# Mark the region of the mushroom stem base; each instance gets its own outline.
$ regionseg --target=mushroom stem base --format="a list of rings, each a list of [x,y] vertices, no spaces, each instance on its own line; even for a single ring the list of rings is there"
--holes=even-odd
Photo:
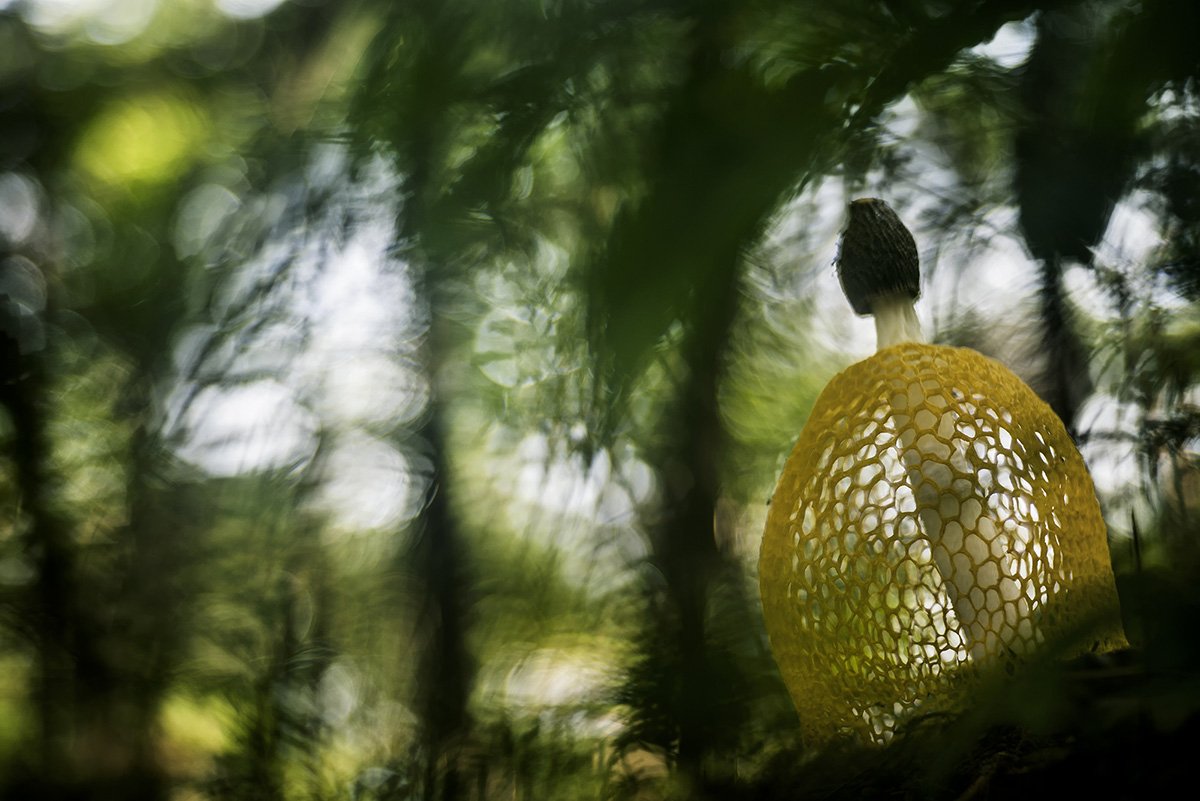
[[[877,350],[908,342],[917,343],[926,343],[915,310],[913,300],[908,294],[898,293],[879,297],[871,301],[872,313],[875,319],[877,338]]]

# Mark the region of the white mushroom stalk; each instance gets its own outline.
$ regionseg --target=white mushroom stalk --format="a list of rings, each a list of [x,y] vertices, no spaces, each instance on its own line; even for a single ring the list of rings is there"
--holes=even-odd
[[[919,255],[913,236],[896,214],[882,199],[863,198],[849,204],[849,222],[843,234],[838,261],[839,277],[846,296],[857,314],[874,316],[877,336],[877,351],[907,342],[926,343],[914,307],[920,293]],[[971,636],[971,626],[978,612],[968,596],[958,589],[975,586],[974,566],[967,560],[952,560],[949,549],[941,547],[944,523],[939,508],[937,472],[947,470],[934,455],[925,452],[915,429],[907,426],[897,441],[901,460],[917,509],[917,516],[959,624],[963,644],[975,658],[982,656],[984,647]],[[924,388],[914,383],[908,390],[923,398]],[[907,418],[895,421],[903,428]]]
[[[923,343],[927,341],[923,335],[912,298],[902,292],[877,297],[871,301],[871,310],[875,321],[878,350],[907,342]]]

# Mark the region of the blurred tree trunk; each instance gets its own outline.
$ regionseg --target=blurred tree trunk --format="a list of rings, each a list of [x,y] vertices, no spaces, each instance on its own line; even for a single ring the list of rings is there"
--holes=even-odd
[[[424,352],[432,393],[428,418],[421,433],[432,470],[425,504],[414,526],[416,541],[408,557],[409,569],[421,580],[413,658],[416,664],[416,713],[420,722],[423,796],[431,801],[450,801],[459,797],[468,784],[460,759],[470,740],[472,724],[468,704],[475,671],[465,643],[471,598],[466,561],[467,549],[452,510],[454,492],[446,459],[445,400],[438,393],[438,373],[444,353],[435,301],[437,277],[444,265],[427,236],[427,225],[433,217],[430,206],[439,200],[434,177],[438,132],[446,123],[446,115],[460,98],[455,81],[465,43],[457,23],[462,9],[427,0],[399,8],[390,25],[410,36],[413,44],[405,56],[411,60],[403,91],[411,93],[396,101],[401,128],[390,132],[401,159],[399,166],[407,193],[398,228],[398,241],[410,243],[406,253],[415,274],[421,275],[421,300],[430,310],[430,327]]]
[[[417,542],[411,554],[411,569],[420,579],[422,591],[418,616],[416,644],[418,701],[417,711],[422,725],[426,761],[424,782],[426,798],[451,800],[459,797],[468,782],[459,759],[472,731],[468,700],[475,672],[464,642],[471,602],[468,591],[466,549],[451,511],[452,487],[449,482],[440,410],[435,400],[433,413],[423,432],[434,467],[425,507],[419,520]]]
[[[187,630],[184,624],[192,587],[193,532],[203,516],[186,490],[161,479],[162,455],[160,439],[149,430],[152,375],[165,356],[163,345],[176,322],[182,270],[169,273],[142,297],[136,325],[124,332],[118,353],[132,364],[114,411],[116,426],[128,432],[128,448],[120,455],[128,461],[123,488],[128,520],[112,529],[77,515],[97,514],[93,509],[65,510],[64,485],[79,477],[56,473],[54,448],[68,445],[51,440],[51,428],[75,409],[71,393],[79,382],[56,383],[71,345],[71,326],[60,325],[52,294],[48,308],[36,314],[0,296],[0,401],[12,418],[13,473],[21,507],[29,522],[22,547],[35,569],[33,584],[19,601],[21,622],[38,659],[34,689],[41,743],[40,780],[48,784],[123,788],[111,791],[128,798],[160,798],[167,792],[154,742],[159,704],[173,674]],[[49,253],[55,243],[41,241],[30,246]],[[103,536],[80,533],[97,524]],[[130,301],[123,297],[111,302],[122,306]],[[32,255],[44,265],[51,259]]]
[[[1037,17],[1037,40],[1022,74],[1019,95],[1025,107],[1025,119],[1016,139],[1017,173],[1016,186],[1021,226],[1032,255],[1040,261],[1039,297],[1046,365],[1032,385],[1061,418],[1071,435],[1076,435],[1076,412],[1092,391],[1088,349],[1075,330],[1063,284],[1063,272],[1072,262],[1091,267],[1094,247],[1101,242],[1116,202],[1129,184],[1139,145],[1135,135],[1138,118],[1144,109],[1148,86],[1129,79],[1143,71],[1123,62],[1121,48],[1106,40],[1106,31],[1119,41],[1129,30],[1101,16],[1113,10],[1085,3],[1047,11]]]
[[[25,634],[35,650],[37,662],[34,696],[40,730],[39,773],[68,781],[73,776],[72,739],[76,731],[76,715],[88,682],[104,682],[103,664],[91,637],[94,627],[83,616],[85,609],[70,536],[70,524],[59,513],[50,494],[54,479],[49,468],[50,446],[47,432],[45,348],[33,349],[28,336],[22,341],[21,315],[26,312],[6,297],[0,299],[0,339],[2,374],[0,378],[0,399],[11,419],[13,465],[19,503],[26,520],[23,549],[37,569],[31,591],[17,602]]]
[[[717,581],[729,581],[740,572],[731,554],[722,552],[716,540],[714,525],[720,488],[720,459],[725,435],[720,415],[717,394],[719,367],[737,293],[731,285],[720,306],[712,309],[715,317],[689,337],[686,377],[679,389],[672,435],[658,461],[665,492],[665,514],[654,535],[652,561],[665,581],[664,596],[651,623],[652,635],[663,639],[667,650],[676,650],[659,680],[665,684],[666,710],[678,728],[678,755],[681,768],[694,777],[703,777],[704,760],[718,752],[722,745],[733,746],[746,715],[746,680],[728,654],[734,644],[714,641],[710,620],[713,614],[735,614],[737,610],[716,610],[712,593]],[[748,607],[750,600],[738,591],[735,600]]]
[[[37,655],[34,696],[41,739],[36,782],[61,786],[124,787],[120,792],[131,798],[158,798],[164,794],[150,739],[158,699],[165,682],[164,664],[173,653],[161,636],[169,629],[162,616],[176,606],[177,586],[160,593],[172,574],[155,572],[166,565],[154,564],[155,581],[137,568],[155,559],[156,549],[139,544],[132,533],[143,521],[144,502],[134,502],[134,521],[117,544],[133,557],[118,573],[97,575],[82,564],[84,556],[73,534],[75,522],[64,516],[55,489],[62,479],[51,470],[47,385],[49,345],[21,354],[17,338],[0,335],[5,374],[0,376],[0,401],[10,414],[13,430],[13,466],[21,507],[28,521],[23,548],[37,570],[29,593],[17,603],[24,630]],[[143,476],[134,470],[134,484]]]

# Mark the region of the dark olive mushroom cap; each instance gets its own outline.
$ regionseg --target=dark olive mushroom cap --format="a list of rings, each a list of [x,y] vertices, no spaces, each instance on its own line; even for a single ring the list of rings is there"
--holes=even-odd
[[[860,315],[871,315],[871,300],[884,295],[906,294],[915,300],[920,294],[919,258],[914,238],[893,210],[882,199],[862,198],[849,203],[849,222],[842,236],[838,260],[838,274],[844,292],[855,312]]]

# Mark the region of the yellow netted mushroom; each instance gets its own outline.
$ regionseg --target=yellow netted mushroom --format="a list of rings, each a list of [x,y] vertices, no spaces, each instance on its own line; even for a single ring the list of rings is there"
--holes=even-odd
[[[856,312],[875,314],[880,350],[836,376],[821,394],[779,480],[766,525],[759,568],[760,589],[771,647],[798,711],[805,740],[814,745],[848,733],[879,743],[891,737],[898,723],[914,713],[958,709],[980,667],[1015,661],[1045,641],[1088,634],[1081,647],[1103,651],[1125,646],[1103,520],[1085,464],[1057,416],[1011,370],[971,350],[923,344],[913,307],[919,279],[915,243],[898,218],[881,200],[853,202],[838,262],[842,283]]]

